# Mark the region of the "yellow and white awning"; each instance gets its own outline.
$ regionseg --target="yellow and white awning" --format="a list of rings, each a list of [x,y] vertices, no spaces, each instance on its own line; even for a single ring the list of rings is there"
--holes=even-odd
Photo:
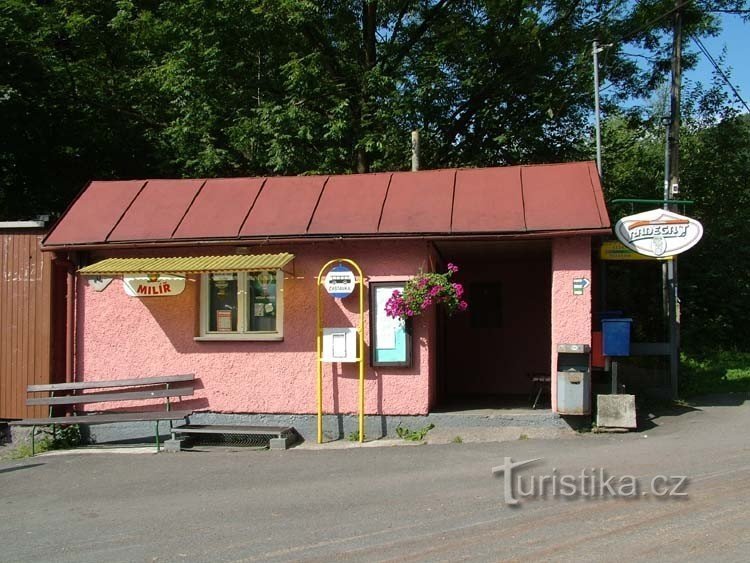
[[[105,259],[78,270],[81,275],[90,276],[110,276],[142,273],[147,274],[193,274],[215,272],[229,272],[275,270],[282,269],[294,260],[294,255],[286,253],[277,254],[235,255],[188,257],[116,258]]]

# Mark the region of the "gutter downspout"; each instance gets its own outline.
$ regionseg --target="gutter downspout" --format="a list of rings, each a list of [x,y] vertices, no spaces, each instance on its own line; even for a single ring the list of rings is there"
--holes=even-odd
[[[66,379],[66,383],[72,383],[74,380],[74,373],[75,335],[75,304],[76,300],[75,283],[75,271],[71,263],[68,268],[67,277],[66,306],[66,367],[65,371]]]
[[[76,308],[76,273],[77,267],[74,259],[75,253],[70,253],[64,258],[59,260],[60,264],[66,266],[67,270],[66,277],[66,291],[65,295],[66,303],[65,336],[65,382],[70,383],[74,382],[75,376],[75,332],[76,316],[75,312]]]

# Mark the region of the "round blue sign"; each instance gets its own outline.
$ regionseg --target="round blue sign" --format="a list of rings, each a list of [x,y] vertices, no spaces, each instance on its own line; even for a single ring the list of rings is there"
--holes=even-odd
[[[348,296],[353,292],[356,285],[356,278],[354,274],[350,269],[343,265],[339,264],[331,269],[326,275],[323,284],[327,292],[335,298],[344,298]]]

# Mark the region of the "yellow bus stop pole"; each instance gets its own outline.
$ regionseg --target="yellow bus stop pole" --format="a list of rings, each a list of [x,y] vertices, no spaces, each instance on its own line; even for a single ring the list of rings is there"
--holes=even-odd
[[[317,441],[320,445],[323,440],[323,392],[322,369],[322,360],[321,356],[322,350],[322,322],[321,307],[320,284],[320,274],[316,286],[317,308],[317,328],[316,337],[317,355],[316,353],[317,385]]]
[[[317,368],[317,443],[323,443],[323,390],[322,361],[322,303],[320,293],[324,271],[333,264],[345,262],[351,265],[357,270],[359,289],[359,325],[357,330],[359,338],[358,354],[359,372],[359,415],[358,426],[359,442],[364,442],[365,383],[364,368],[364,278],[361,267],[351,259],[341,258],[328,261],[321,269],[317,278],[316,286],[317,302],[317,329],[316,342],[317,354],[316,358]]]

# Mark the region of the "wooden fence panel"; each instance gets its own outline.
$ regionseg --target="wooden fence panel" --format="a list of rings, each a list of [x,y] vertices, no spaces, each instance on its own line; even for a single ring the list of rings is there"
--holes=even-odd
[[[40,231],[16,230],[0,232],[0,419],[8,419],[47,416],[46,407],[40,406],[26,407],[26,386],[34,384],[46,384],[54,381],[51,372],[52,358],[52,283],[53,273],[51,255],[40,251],[40,243],[44,233]]]

